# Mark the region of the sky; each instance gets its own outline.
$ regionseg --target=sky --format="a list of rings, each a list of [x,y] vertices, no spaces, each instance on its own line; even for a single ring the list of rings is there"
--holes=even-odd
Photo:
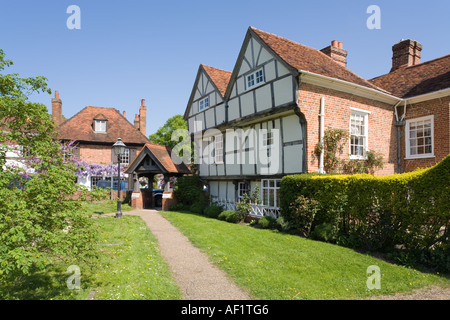
[[[147,135],[154,133],[173,115],[184,114],[200,63],[232,71],[249,25],[317,49],[329,46],[332,40],[341,41],[348,52],[348,68],[367,80],[389,72],[392,60],[392,46],[399,41],[407,38],[419,41],[423,45],[422,62],[450,54],[450,0],[394,0],[287,1],[247,0],[199,1],[87,0],[28,0],[0,0],[0,48],[4,50],[6,58],[14,61],[14,66],[6,69],[2,73],[17,73],[22,77],[45,76],[52,91],[58,90],[62,101],[63,115],[68,119],[87,106],[113,107],[126,113],[127,119],[133,123],[134,115],[138,113],[141,99],[145,99],[147,107]],[[380,8],[380,29],[369,29],[366,24],[374,12],[366,12],[371,4]],[[77,5],[80,10],[80,29],[69,29],[73,16],[73,11],[66,12],[70,5]],[[30,96],[31,101],[45,104],[51,114],[51,95],[41,93]]]

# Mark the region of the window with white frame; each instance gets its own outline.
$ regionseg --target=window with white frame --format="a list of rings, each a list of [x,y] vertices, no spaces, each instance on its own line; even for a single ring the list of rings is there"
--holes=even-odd
[[[94,128],[95,132],[100,133],[105,133],[106,131],[106,120],[95,120],[95,126]]]
[[[206,97],[202,99],[199,102],[199,111],[201,111],[207,109],[209,106],[209,97]]]
[[[249,197],[250,195],[250,188],[248,183],[244,182],[239,182],[238,185],[238,202],[241,202],[241,200],[244,196],[246,193]]]
[[[280,200],[279,195],[281,180],[273,179],[263,179],[261,183],[262,187],[261,186],[262,200],[262,205],[273,208],[278,208],[280,204]]]
[[[434,115],[408,120],[406,122],[406,157],[409,158],[434,157]]]
[[[130,151],[127,147],[125,150],[124,148],[124,152],[121,156],[120,154],[120,162],[123,164],[129,164],[130,156]]]
[[[272,146],[274,142],[273,132],[269,129],[267,131],[263,132],[262,141],[262,147],[265,148],[270,148],[270,146]]]
[[[224,163],[223,158],[223,136],[221,133],[220,135],[216,135],[214,138],[214,159],[216,164],[222,164]]]
[[[264,72],[262,68],[246,76],[246,88],[249,89],[250,89],[259,85],[265,82],[264,77]]]
[[[366,155],[366,150],[368,150],[368,116],[370,112],[359,110],[352,109],[351,113],[350,122],[350,139],[349,144],[350,152],[350,158],[355,159],[364,159]]]

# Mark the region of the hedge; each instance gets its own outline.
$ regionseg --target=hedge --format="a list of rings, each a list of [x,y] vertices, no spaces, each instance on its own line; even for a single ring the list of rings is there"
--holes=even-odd
[[[412,172],[381,177],[364,174],[348,175],[330,175],[308,174],[285,176],[282,180],[280,193],[281,215],[287,223],[300,219],[294,215],[300,214],[292,206],[300,195],[317,200],[321,206],[313,219],[311,230],[318,229],[313,234],[320,238],[320,230],[327,230],[333,233],[331,238],[334,242],[340,240],[350,242],[352,246],[373,250],[378,250],[399,247],[412,251],[427,252],[435,250],[443,251],[448,255],[450,248],[449,242],[450,214],[450,155],[433,167],[425,169],[419,169]],[[329,233],[326,238],[330,239]]]

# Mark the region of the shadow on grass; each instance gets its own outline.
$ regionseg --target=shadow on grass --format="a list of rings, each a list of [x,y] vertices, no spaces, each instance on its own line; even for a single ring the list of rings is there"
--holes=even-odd
[[[86,277],[82,277],[82,286],[81,290],[69,289],[66,282],[73,273],[66,273],[66,269],[61,266],[48,265],[44,270],[34,270],[28,275],[11,274],[0,278],[0,300],[29,300],[72,299],[85,299],[86,292],[83,288],[92,286],[92,281]]]

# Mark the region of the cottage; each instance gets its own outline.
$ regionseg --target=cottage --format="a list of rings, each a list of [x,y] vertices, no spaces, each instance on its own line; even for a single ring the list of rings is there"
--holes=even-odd
[[[93,169],[78,177],[77,183],[84,185],[89,188],[96,186],[99,180],[110,180],[116,166],[118,160],[112,151],[112,146],[120,137],[127,147],[125,153],[121,157],[121,163],[123,168],[133,161],[136,158],[137,154],[143,147],[149,141],[145,135],[146,131],[146,111],[145,100],[141,100],[141,105],[139,109],[139,115],[136,115],[134,127],[125,117],[125,113],[121,114],[118,110],[111,108],[88,106],[69,119],[62,119],[62,101],[59,97],[58,91],[56,91],[55,96],[52,100],[52,119],[57,125],[58,139],[65,143],[70,143],[74,141],[76,146],[72,152],[78,158],[88,163]],[[128,180],[128,175],[123,175],[123,180]]]
[[[247,32],[232,73],[205,65],[200,65],[184,116],[188,123],[189,131],[197,147],[199,175],[208,185],[212,200],[232,210],[243,195],[258,186],[260,190],[261,205],[254,206],[253,214],[257,216],[270,215],[277,217],[279,213],[279,191],[281,179],[284,175],[311,172],[324,172],[323,157],[314,156],[314,147],[321,140],[325,128],[331,127],[348,130],[349,136],[346,146],[345,159],[365,159],[367,150],[375,150],[383,155],[386,165],[375,174],[383,175],[412,170],[418,166],[428,166],[437,163],[449,153],[450,55],[425,63],[420,63],[421,44],[409,39],[393,46],[393,68],[389,74],[370,80],[365,80],[347,68],[347,52],[340,41],[332,41],[331,45],[320,50],[250,27]]]

